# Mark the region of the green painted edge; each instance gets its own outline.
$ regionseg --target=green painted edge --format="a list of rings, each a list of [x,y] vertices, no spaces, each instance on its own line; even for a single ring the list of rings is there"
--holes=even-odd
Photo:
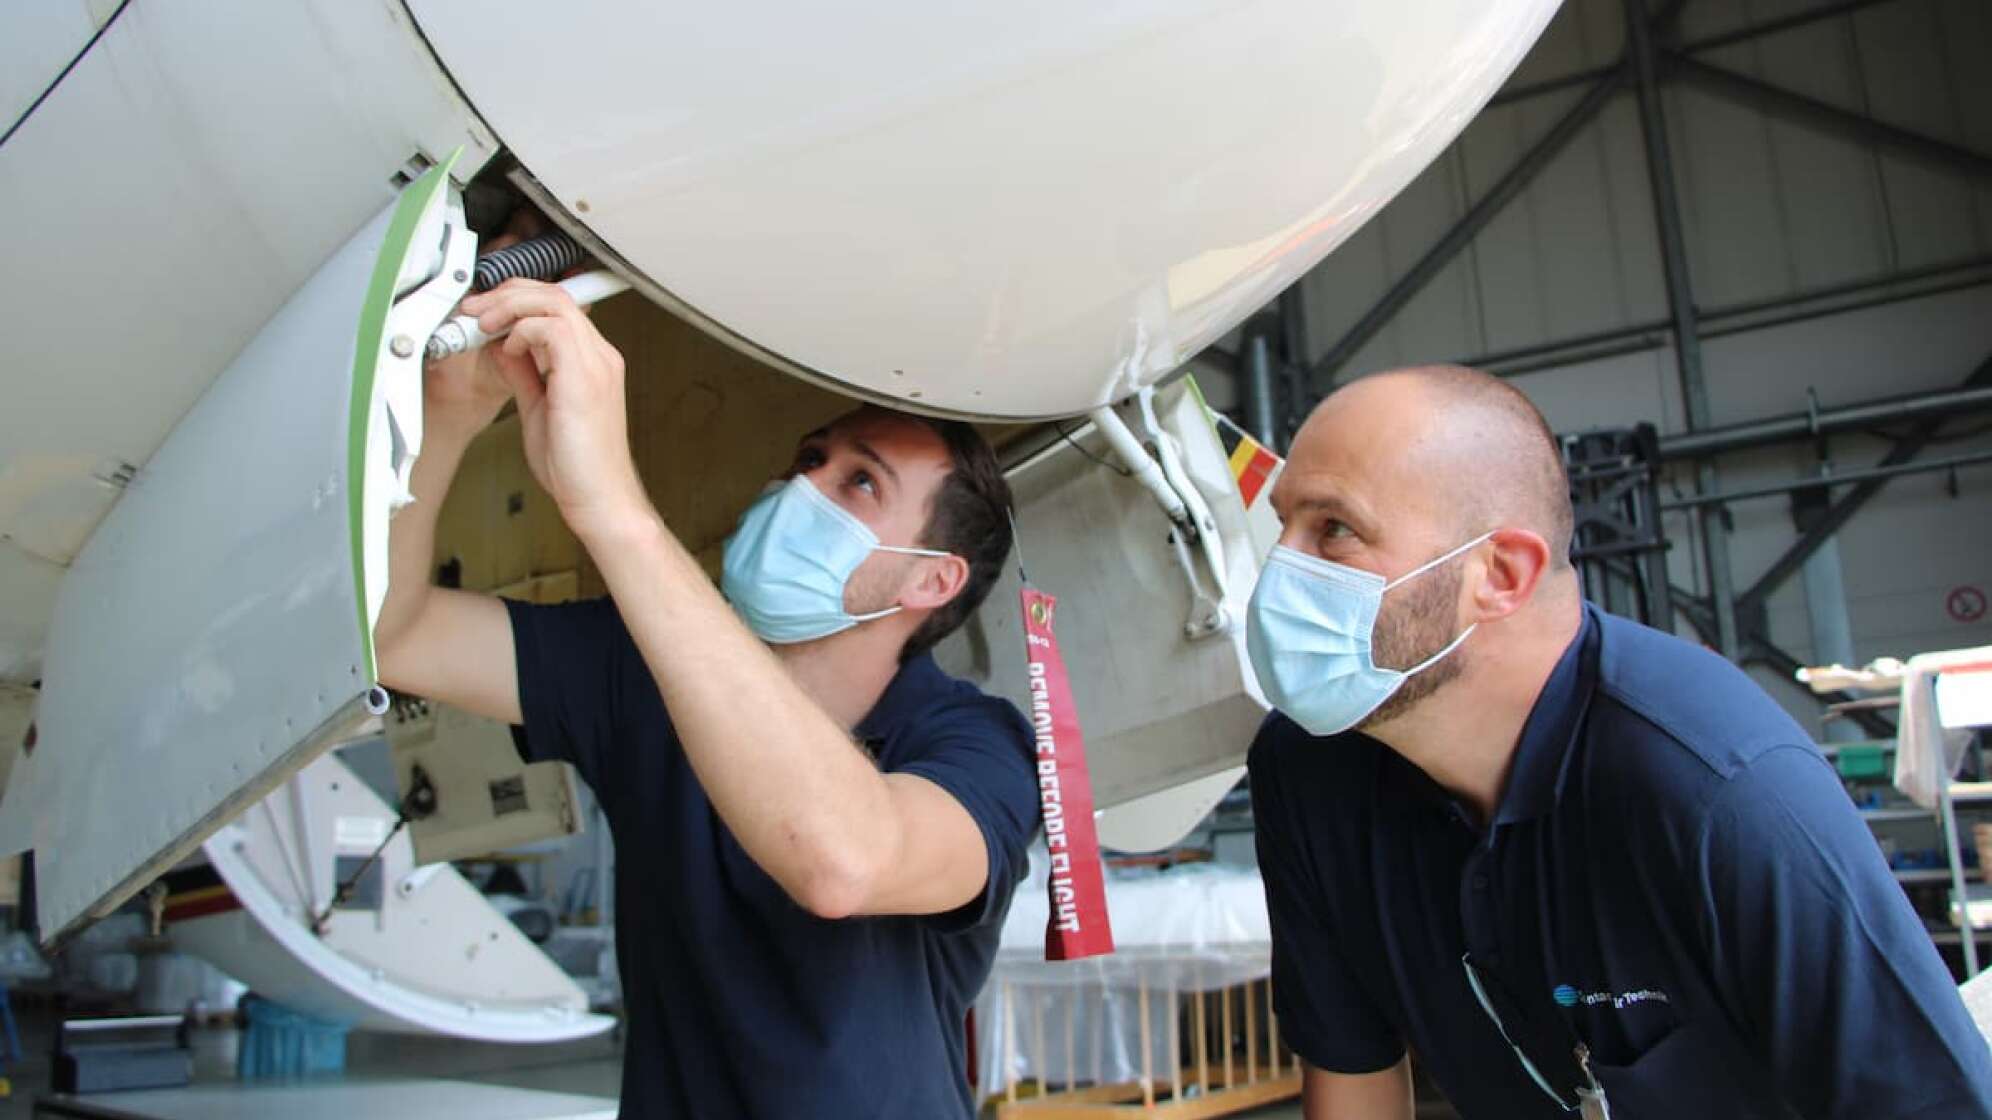
[[[1213,411],[1208,404],[1194,375],[1190,374],[1185,374],[1183,379],[1187,384],[1189,390],[1194,396],[1213,432],[1217,430],[1217,422]]]
[[[347,486],[349,497],[349,531],[358,623],[367,684],[377,682],[377,666],[367,607],[364,527],[365,465],[374,381],[388,312],[393,302],[395,282],[424,213],[448,183],[448,173],[462,152],[461,148],[402,191],[382,243],[362,306],[354,352],[349,419]]]

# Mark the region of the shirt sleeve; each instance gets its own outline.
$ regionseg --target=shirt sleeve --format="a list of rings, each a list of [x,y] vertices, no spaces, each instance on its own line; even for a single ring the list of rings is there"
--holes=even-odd
[[[983,697],[978,703],[951,709],[931,719],[937,729],[928,750],[893,771],[931,780],[965,808],[980,830],[988,858],[988,874],[981,895],[959,908],[929,919],[942,932],[961,932],[1002,918],[1019,882],[1029,870],[1026,849],[1037,827],[1037,800],[1030,733],[1021,716],[1009,702]]]
[[[1768,1065],[1785,1100],[1806,1118],[1880,1119],[1992,1114],[1992,1052],[1974,1027],[1946,967],[1829,764],[1807,745],[1768,750],[1731,778],[1710,808],[1700,854],[1715,975],[1758,1060]]]
[[[571,763],[600,798],[614,794],[615,783],[608,780],[621,709],[621,669],[633,647],[611,599],[600,599],[544,606],[504,599],[511,621],[523,725],[514,728],[515,743],[527,762],[558,760]]]
[[[1304,822],[1286,804],[1277,743],[1283,731],[1276,716],[1262,728],[1250,754],[1249,769],[1258,858],[1267,900],[1272,939],[1272,992],[1281,1034],[1295,1052],[1315,1068],[1349,1075],[1387,1069],[1403,1058],[1404,1046],[1398,1033],[1376,1007],[1346,962],[1323,894],[1305,852]]]

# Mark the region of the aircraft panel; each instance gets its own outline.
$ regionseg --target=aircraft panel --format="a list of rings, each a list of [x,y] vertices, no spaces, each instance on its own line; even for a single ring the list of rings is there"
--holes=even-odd
[[[0,148],[0,209],[7,221],[7,298],[0,306],[0,365],[7,390],[0,411],[0,550],[18,549],[47,564],[66,565],[176,423],[284,302],[398,192],[396,179],[419,154],[439,162],[462,145],[457,174],[471,175],[497,148],[437,66],[399,4],[321,0],[273,4],[250,0],[204,0],[198,3],[132,3]],[[52,78],[113,5],[57,0],[9,5],[0,23],[0,72],[13,78],[15,59],[39,50],[41,78]],[[43,629],[30,618],[48,599],[43,573],[11,558],[0,570],[0,680],[30,681],[40,661]],[[44,22],[77,15],[47,49],[32,47]]]
[[[553,20],[532,0],[409,0],[437,55],[489,125],[563,210],[644,276],[638,290],[685,308],[722,337],[860,393],[932,410],[998,419],[1072,415],[1156,382],[1268,301],[1361,225],[1453,139],[1517,63],[1556,7],[1556,0],[1186,0],[1075,5],[1048,0],[1006,4],[672,5],[625,0],[574,0]]]
[[[348,242],[268,324],[177,426],[74,560],[56,598],[38,707],[38,744],[16,767],[0,804],[0,838],[36,849],[42,932],[55,935],[114,906],[253,800],[386,706],[375,680],[370,629],[386,584],[386,521],[421,445],[421,343],[468,284],[451,281],[475,251],[440,166]]]

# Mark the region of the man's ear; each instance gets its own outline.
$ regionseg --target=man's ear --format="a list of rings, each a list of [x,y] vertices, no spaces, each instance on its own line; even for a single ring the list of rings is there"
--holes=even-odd
[[[963,558],[952,554],[939,557],[922,557],[916,566],[917,578],[900,597],[901,605],[912,610],[928,610],[937,609],[949,603],[965,589],[970,573],[969,565]]]
[[[1471,598],[1479,620],[1489,621],[1509,616],[1528,604],[1550,563],[1551,551],[1547,541],[1537,533],[1524,529],[1499,529],[1490,536],[1483,563],[1484,578],[1478,583]]]

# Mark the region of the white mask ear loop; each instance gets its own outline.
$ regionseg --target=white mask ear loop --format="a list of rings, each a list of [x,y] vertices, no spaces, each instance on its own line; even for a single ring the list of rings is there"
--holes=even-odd
[[[875,545],[873,551],[882,551],[900,554],[928,557],[946,557],[954,554],[946,551],[895,546]],[[851,616],[855,622],[861,623],[889,616],[905,609],[902,605],[894,605],[885,609],[860,615]]]
[[[1384,591],[1424,573],[1468,551],[1490,538],[1494,530],[1493,529],[1385,585]],[[1405,677],[1413,676],[1441,660],[1461,645],[1477,628],[1478,623],[1470,625],[1442,649],[1414,667],[1402,671]]]
[[[1477,628],[1478,623],[1470,625],[1450,643],[1433,655],[1416,666],[1402,671],[1406,677],[1413,676],[1441,660],[1462,644]]]
[[[1490,538],[1495,530],[1489,531],[1407,573],[1385,584],[1383,591],[1387,591],[1396,586],[1425,573],[1473,548]]]

